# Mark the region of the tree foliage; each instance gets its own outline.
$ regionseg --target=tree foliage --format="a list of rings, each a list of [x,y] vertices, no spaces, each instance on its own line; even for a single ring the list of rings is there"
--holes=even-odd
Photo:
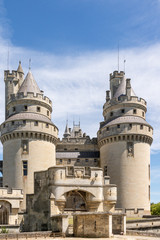
[[[160,202],[156,204],[152,203],[151,204],[151,214],[154,215],[160,215]]]

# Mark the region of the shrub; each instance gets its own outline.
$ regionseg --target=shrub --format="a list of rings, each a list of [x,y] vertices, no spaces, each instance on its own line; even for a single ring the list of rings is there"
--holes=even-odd
[[[154,215],[160,215],[160,202],[156,204],[152,203],[151,204],[151,214]]]

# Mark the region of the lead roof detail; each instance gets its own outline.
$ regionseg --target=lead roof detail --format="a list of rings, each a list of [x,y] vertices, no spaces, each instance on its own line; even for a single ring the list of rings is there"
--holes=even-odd
[[[23,92],[25,96],[26,94],[27,96],[27,92],[33,92],[35,96],[38,92],[38,94],[41,94],[41,92],[32,74],[30,70],[29,71],[20,88],[18,92],[18,93]]]
[[[122,81],[119,86],[113,97],[116,98],[117,98],[123,95],[126,95],[126,80],[124,76],[122,79]],[[136,95],[133,90],[131,86],[131,96],[136,96]]]

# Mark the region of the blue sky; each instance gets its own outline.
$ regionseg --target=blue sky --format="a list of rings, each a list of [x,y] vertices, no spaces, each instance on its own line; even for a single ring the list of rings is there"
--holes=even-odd
[[[32,72],[40,88],[44,90],[46,95],[50,97],[53,102],[53,120],[60,130],[60,137],[62,136],[66,119],[68,114],[69,123],[72,127],[73,118],[77,123],[81,119],[82,130],[91,136],[95,136],[99,126],[99,122],[103,120],[102,115],[102,107],[105,100],[105,92],[109,87],[109,73],[117,69],[117,54],[118,42],[120,47],[120,70],[124,69],[123,62],[126,58],[126,76],[132,79],[132,87],[138,96],[146,99],[148,103],[147,121],[154,127],[154,140],[151,150],[151,201],[157,202],[160,201],[160,112],[160,102],[159,98],[160,86],[160,29],[159,25],[160,21],[160,0],[59,0],[0,0],[0,99],[1,103],[0,114],[1,123],[4,119],[4,93],[3,70],[7,68],[8,49],[9,51],[9,66],[10,70],[17,68],[20,59],[24,70],[27,74],[29,57],[32,59]]]

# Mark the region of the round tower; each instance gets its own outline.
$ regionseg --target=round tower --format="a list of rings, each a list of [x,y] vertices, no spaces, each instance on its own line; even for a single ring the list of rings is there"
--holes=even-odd
[[[27,194],[33,193],[34,189],[34,172],[37,171],[45,170],[55,165],[55,148],[57,140],[58,130],[51,120],[52,106],[52,102],[48,97],[44,96],[42,90],[41,92],[30,70],[23,82],[17,80],[16,84],[19,85],[16,92],[7,90],[9,84],[14,86],[13,80],[9,71],[5,71],[5,77],[6,93],[9,93],[6,97],[6,119],[1,126],[1,139],[3,146],[3,186],[14,188],[24,189],[24,195]],[[18,71],[22,74],[22,67],[19,65]],[[14,74],[17,74],[16,70]]]
[[[104,122],[100,123],[100,128],[98,132],[98,142],[100,149],[101,166],[104,170],[104,175],[109,175],[111,178],[111,183],[117,184],[117,208],[123,208],[127,213],[131,212],[138,213],[139,211],[143,211],[143,213],[150,213],[150,147],[152,142],[153,128],[146,122],[145,117],[147,109],[147,104],[145,100],[136,96],[131,86],[130,79],[126,79],[124,72],[115,71],[114,73],[110,75],[110,81],[111,99],[110,96],[110,91],[106,91],[106,101],[103,107]]]

